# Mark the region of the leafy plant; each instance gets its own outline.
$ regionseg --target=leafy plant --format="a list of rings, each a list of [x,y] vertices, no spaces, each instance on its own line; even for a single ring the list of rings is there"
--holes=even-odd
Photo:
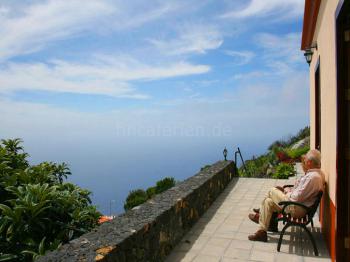
[[[275,152],[276,158],[277,158],[279,162],[282,162],[290,160],[290,156],[288,154],[287,150],[283,148],[279,147],[280,148],[277,148]]]
[[[156,187],[149,187],[146,191],[148,199],[153,197],[153,196],[157,194],[156,189]]]
[[[90,192],[70,183],[63,182],[71,173],[66,163],[59,164],[46,162],[31,166],[27,160],[28,154],[24,152],[20,139],[8,140],[1,140],[0,149],[0,261],[30,261],[44,254],[48,250],[56,249],[60,245],[89,231],[97,225],[98,219],[101,214],[91,205]]]
[[[290,175],[291,176],[295,174],[295,171],[293,165],[286,163],[280,163],[276,166],[275,171],[272,176],[273,178],[282,179],[288,179]]]
[[[239,176],[246,177],[269,177],[273,176],[278,177],[283,177],[287,178],[288,176],[284,174],[283,169],[287,169],[281,165],[279,168],[279,163],[283,163],[290,164],[295,162],[299,160],[300,156],[304,154],[309,150],[309,145],[302,148],[295,149],[291,149],[291,146],[297,142],[309,136],[310,134],[310,129],[308,126],[298,131],[296,135],[281,139],[274,142],[270,145],[266,154],[261,155],[258,157],[253,157],[252,159],[245,161],[245,169],[243,165],[238,169]],[[304,141],[304,143],[308,143]]]
[[[145,202],[149,199],[153,197],[154,195],[159,194],[167,190],[172,187],[176,184],[175,179],[172,177],[167,177],[163,179],[156,182],[156,186],[152,187],[149,187],[145,192],[143,189],[139,189],[130,191],[126,199],[124,206],[124,208],[126,211]]]
[[[275,155],[271,153],[267,153],[267,154],[259,156],[260,157],[254,157],[250,160],[245,161],[245,165],[247,170],[245,170],[243,166],[239,169],[239,175],[243,177],[265,177],[268,169],[276,160]]]
[[[267,148],[270,150],[271,150],[275,147],[281,147],[285,148],[289,147],[298,141],[307,137],[310,136],[310,128],[311,127],[307,126],[304,128],[300,129],[296,135],[287,137],[288,138],[281,139],[274,142]]]
[[[144,190],[140,189],[136,189],[138,190],[134,190],[130,191],[129,195],[127,196],[126,201],[124,205],[124,209],[127,210],[132,209],[132,208],[141,204],[147,201],[148,199],[147,193]]]
[[[303,155],[307,153],[310,149],[310,147],[308,146],[304,146],[306,147],[303,147],[295,149],[289,149],[287,152],[288,156],[292,158],[293,159],[298,159]]]
[[[169,189],[175,185],[175,179],[172,177],[165,177],[164,179],[157,181],[156,186],[156,193],[159,194]]]

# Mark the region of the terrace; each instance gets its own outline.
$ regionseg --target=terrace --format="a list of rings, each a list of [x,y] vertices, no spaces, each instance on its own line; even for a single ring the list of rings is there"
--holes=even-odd
[[[295,178],[284,180],[249,178],[234,178],[213,204],[186,235],[182,239],[180,243],[174,248],[171,254],[167,257],[166,262],[187,261],[198,261],[202,262],[209,261],[213,262],[218,261],[319,261],[330,261],[330,257],[321,233],[318,218],[315,214],[314,220],[315,226],[312,232],[314,236],[320,253],[318,257],[314,256],[313,249],[307,235],[298,228],[291,227],[284,236],[281,249],[281,252],[277,252],[277,244],[279,237],[279,233],[268,233],[268,243],[248,241],[247,236],[257,230],[257,226],[246,217],[253,207],[258,207],[268,189],[274,186],[293,183]],[[298,175],[301,175],[301,167],[297,163],[296,167]],[[279,224],[279,230],[283,226]]]
[[[183,261],[282,261],[330,261],[330,257],[323,239],[317,217],[313,218],[315,226],[312,231],[320,253],[318,257],[314,256],[312,245],[305,233],[293,227],[284,235],[281,252],[277,252],[278,233],[268,233],[268,243],[248,241],[247,236],[257,230],[257,226],[246,217],[253,207],[258,207],[268,189],[274,186],[293,183],[296,177],[284,180],[253,178],[239,178],[233,161],[219,161],[143,204],[125,213],[72,241],[38,259],[38,261],[162,261],[170,262]],[[301,175],[300,166],[296,165],[297,173]]]

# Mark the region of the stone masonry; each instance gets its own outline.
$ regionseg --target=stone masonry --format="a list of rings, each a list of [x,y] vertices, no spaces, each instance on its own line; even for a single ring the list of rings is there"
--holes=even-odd
[[[179,183],[174,187],[165,192],[156,196],[145,203],[121,215],[109,222],[104,223],[92,231],[64,245],[57,250],[49,253],[45,256],[38,259],[38,261],[118,261],[122,262],[127,261],[163,261],[173,248],[191,228],[205,212],[230,182],[234,176],[237,176],[236,165],[231,161],[220,161],[216,163],[184,181]]]

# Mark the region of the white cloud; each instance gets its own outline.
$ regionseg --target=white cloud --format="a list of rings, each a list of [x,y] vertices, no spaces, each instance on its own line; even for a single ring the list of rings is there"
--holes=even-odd
[[[11,58],[45,49],[50,43],[87,33],[96,33],[106,30],[124,30],[137,27],[160,18],[179,9],[183,4],[172,1],[156,1],[152,2],[136,1],[131,2],[103,0],[99,1],[88,0],[83,3],[78,0],[67,1],[59,0],[55,1],[51,0],[26,3],[18,2],[10,2],[6,5],[0,5],[0,33],[1,37],[0,46],[0,92],[5,93],[21,90],[38,90],[87,94],[98,94],[119,97],[142,99],[150,97],[134,89],[132,81],[146,81],[205,73],[211,70],[207,65],[196,65],[183,60],[165,59],[151,49],[152,55],[145,56],[143,52],[140,58],[136,59],[127,55],[94,56],[92,60],[88,58],[83,61],[69,62],[64,59],[53,59],[47,58],[43,61],[19,62],[8,62]],[[211,48],[218,44],[209,40],[218,38],[214,32],[210,38],[191,36],[191,27],[184,31],[182,39],[186,39],[194,51],[204,51]],[[200,30],[197,34],[203,34]]]
[[[127,135],[128,130],[136,131],[141,130],[141,136],[143,131],[159,129],[186,130],[201,128],[209,132],[214,127],[228,127],[235,139],[249,140],[261,135],[256,133],[256,130],[261,130],[265,136],[273,134],[278,137],[285,132],[289,132],[291,127],[301,127],[302,123],[306,122],[308,113],[307,77],[307,73],[295,73],[289,76],[277,86],[273,86],[266,84],[241,86],[230,93],[220,94],[206,98],[195,96],[183,100],[163,101],[164,105],[148,108],[140,108],[112,110],[108,112],[80,112],[46,105],[18,102],[0,98],[0,109],[1,133],[5,136],[30,138],[37,140],[44,135],[55,137],[53,140],[68,138],[67,142],[75,138],[82,139],[90,137],[103,137],[107,141],[120,139],[118,131],[122,131],[122,135]],[[131,132],[131,136],[136,134]]]
[[[282,80],[270,83],[262,81],[258,84],[251,84],[249,83],[241,87],[235,94],[240,101],[245,101],[244,106],[252,109],[246,109],[251,113],[260,111],[262,108],[264,112],[273,114],[280,111],[284,114],[288,115],[288,113],[292,114],[298,114],[302,112],[307,116],[308,108],[308,73],[306,72],[291,71],[293,72],[288,72]]]
[[[8,16],[9,10],[9,9],[5,7],[0,6],[0,19],[3,19],[7,14]]]
[[[283,35],[278,35],[267,33],[258,33],[253,39],[258,49],[259,55],[259,60],[265,65],[267,69],[255,70],[245,73],[238,73],[233,76],[234,80],[251,80],[263,77],[274,77],[282,75],[286,77],[297,70],[301,65],[305,65],[303,54],[299,49],[301,38],[301,33],[290,33]],[[248,54],[247,58],[251,58]]]
[[[226,50],[225,53],[226,54],[234,58],[234,60],[235,64],[240,65],[244,65],[249,63],[255,56],[255,55],[253,52],[249,51],[238,51]]]
[[[83,7],[81,1],[76,0],[68,1],[49,1],[42,3],[30,5],[23,10],[23,12],[16,16],[10,14],[2,16],[1,21],[0,33],[1,37],[0,46],[0,61],[17,55],[30,53],[39,50],[49,43],[53,41],[69,37],[78,34],[83,30],[88,29],[97,18],[102,16],[111,14],[114,8],[105,2],[88,0],[84,2]]]
[[[52,61],[49,63],[8,63],[0,68],[0,84],[1,88],[0,92],[12,92],[20,90],[41,90],[55,92],[63,92],[89,94],[99,94],[117,97],[123,97],[143,99],[149,96],[140,93],[135,90],[130,83],[130,81],[144,81],[205,73],[209,71],[211,67],[204,65],[193,65],[186,62],[175,62],[170,64],[154,65],[144,64],[134,59],[125,57],[109,58],[99,56],[92,62],[85,64],[74,63],[58,60]]]
[[[198,80],[194,81],[194,85],[196,86],[207,87],[219,84],[221,82],[217,79],[210,79],[212,80],[206,79],[201,79],[203,80]]]
[[[185,7],[185,3],[177,2],[172,0],[164,1],[158,0],[150,2],[141,0],[126,1],[120,0],[122,1],[117,1],[117,3],[119,10],[117,16],[112,16],[108,18],[108,24],[113,26],[113,28],[118,30],[122,30],[134,28],[170,15],[180,10]],[[112,3],[116,6],[116,2]]]
[[[235,80],[250,80],[267,76],[270,76],[271,74],[272,73],[261,71],[251,71],[253,72],[243,73],[239,73],[234,75],[233,78]]]
[[[49,44],[56,41],[79,36],[87,32],[92,33],[97,33],[116,30],[125,30],[143,25],[144,24],[153,21],[179,9],[179,5],[170,0],[170,2],[156,1],[151,4],[140,1],[125,2],[121,1],[99,0],[100,1],[90,0],[81,1],[79,0],[51,0],[47,1],[37,1],[33,3],[11,3],[7,5],[0,6],[0,33],[1,37],[0,46],[0,62],[15,56],[36,52],[44,48]]]
[[[283,35],[278,35],[267,33],[262,33],[255,36],[255,40],[257,47],[261,49],[261,58],[269,69],[273,69],[275,74],[283,74],[291,72],[296,68],[297,68],[301,65],[304,65],[304,60],[303,55],[300,49],[301,33],[290,33]]]
[[[303,15],[304,7],[304,0],[251,0],[248,5],[243,8],[239,10],[237,9],[230,11],[226,13],[221,16],[222,18],[233,19],[240,19],[252,17],[264,17],[268,16],[272,14],[277,15],[282,18],[282,17],[287,18],[299,16]]]
[[[200,54],[205,54],[208,50],[217,49],[222,45],[223,41],[223,37],[220,32],[216,27],[208,25],[200,24],[188,24],[180,26],[177,33],[178,34],[177,38],[168,40],[152,39],[148,40],[163,53],[170,55],[179,55],[195,53]]]
[[[297,33],[290,33],[283,35],[277,35],[266,33],[258,34],[256,38],[257,42],[257,46],[261,47],[267,51],[270,56],[277,57],[281,57],[285,58],[290,62],[300,62],[303,56],[300,50],[301,37],[301,33],[299,32]]]

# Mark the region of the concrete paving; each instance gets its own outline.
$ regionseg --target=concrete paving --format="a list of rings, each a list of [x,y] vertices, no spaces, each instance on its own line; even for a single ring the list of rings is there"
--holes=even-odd
[[[284,180],[249,178],[235,178],[214,203],[176,247],[168,257],[165,262],[190,261],[211,262],[222,261],[226,262],[233,261],[280,261],[287,262],[291,261],[296,262],[327,261],[331,261],[329,254],[322,236],[320,232],[320,226],[318,221],[318,217],[314,216],[314,229],[312,229],[312,233],[316,241],[319,252],[319,257],[314,256],[312,245],[305,232],[296,227],[290,227],[285,234],[282,243],[281,252],[277,252],[277,244],[279,237],[279,233],[268,233],[268,243],[248,241],[248,235],[256,232],[258,226],[248,219],[248,214],[252,212],[252,208],[259,207],[267,191],[276,185],[293,184],[295,179]],[[296,166],[300,176],[300,165]],[[280,221],[279,230],[281,230],[283,226]]]

